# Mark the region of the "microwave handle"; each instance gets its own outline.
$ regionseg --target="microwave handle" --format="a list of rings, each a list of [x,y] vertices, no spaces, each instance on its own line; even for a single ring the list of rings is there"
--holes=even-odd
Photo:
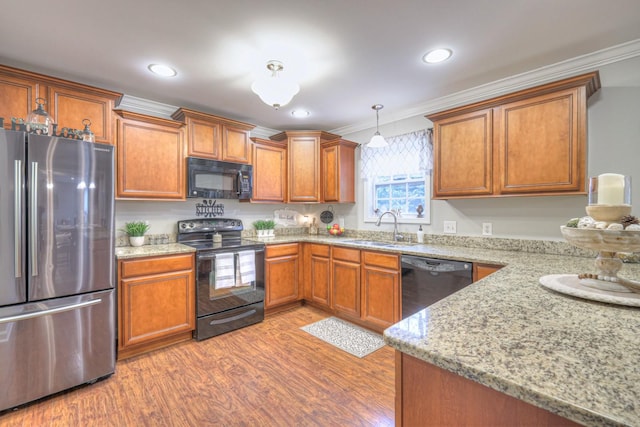
[[[242,172],[240,171],[238,171],[236,177],[236,193],[239,197],[241,195],[242,191]]]

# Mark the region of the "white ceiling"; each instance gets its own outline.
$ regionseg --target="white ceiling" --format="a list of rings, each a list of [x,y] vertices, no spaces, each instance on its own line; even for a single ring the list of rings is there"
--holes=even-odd
[[[0,12],[0,63],[77,81],[176,106],[183,106],[279,130],[309,129],[332,130],[376,125],[372,104],[385,104],[380,116],[381,124],[431,100],[640,38],[640,0],[395,0],[236,0],[232,1],[96,0],[4,0]],[[257,75],[266,71],[266,62],[271,59],[284,61],[285,71],[298,79],[301,89],[290,104],[277,111],[261,102],[249,87]],[[450,47],[455,53],[450,61],[436,65],[423,64],[420,57],[434,47]],[[180,75],[171,79],[154,77],[147,70],[147,64],[161,62],[175,67]],[[304,120],[293,118],[290,113],[293,108],[306,108],[312,115]]]

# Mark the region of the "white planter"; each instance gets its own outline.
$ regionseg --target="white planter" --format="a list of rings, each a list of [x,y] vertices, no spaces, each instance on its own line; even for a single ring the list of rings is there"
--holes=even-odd
[[[267,230],[257,230],[257,234],[259,238],[262,237],[266,237],[266,234]]]
[[[266,232],[266,237],[273,237],[275,236],[274,231],[274,229],[268,229],[270,230],[265,230]]]
[[[144,245],[145,237],[143,236],[129,236],[129,241],[131,246],[136,247],[142,246]]]

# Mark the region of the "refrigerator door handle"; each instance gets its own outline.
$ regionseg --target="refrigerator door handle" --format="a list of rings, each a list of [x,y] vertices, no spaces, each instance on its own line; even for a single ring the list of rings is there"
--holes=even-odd
[[[14,244],[15,254],[14,261],[15,277],[18,278],[22,277],[22,227],[22,215],[21,211],[22,207],[22,193],[23,189],[22,174],[22,160],[15,160],[14,167]]]
[[[78,309],[98,304],[102,302],[102,298],[98,298],[92,300],[68,305],[45,310],[32,312],[13,316],[8,316],[0,319],[0,324],[7,323],[17,322],[29,319],[46,316],[50,315]]]
[[[37,237],[38,225],[38,212],[37,208],[38,192],[37,178],[38,178],[38,162],[32,162],[31,177],[31,187],[30,210],[30,238],[31,260],[31,276],[38,276],[38,249],[37,245],[38,241]]]

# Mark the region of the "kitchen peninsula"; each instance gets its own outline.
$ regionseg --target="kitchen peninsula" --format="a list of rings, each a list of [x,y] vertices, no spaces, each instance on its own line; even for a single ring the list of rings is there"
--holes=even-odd
[[[429,243],[400,245],[377,249],[378,251],[504,265],[502,269],[478,282],[387,329],[384,335],[386,343],[398,350],[396,371],[396,425],[412,425],[408,419],[402,421],[403,403],[410,403],[410,392],[398,364],[403,358],[445,372],[480,387],[496,390],[500,394],[548,411],[549,415],[587,425],[640,425],[640,317],[640,309],[584,300],[557,293],[541,286],[537,280],[547,274],[589,272],[593,270],[593,258],[563,255],[562,242],[529,241],[517,250],[499,250],[473,247],[461,238],[455,246],[443,244],[435,236]],[[267,245],[293,242],[314,243],[366,248],[345,238],[298,235],[283,235],[265,240]],[[640,264],[624,264],[620,276],[640,280]],[[509,247],[509,239],[484,239],[493,247]],[[422,393],[420,387],[429,386],[434,382],[424,381],[420,385],[412,384],[413,392]],[[506,411],[505,407],[489,406],[491,412]],[[446,409],[447,402],[435,402]],[[118,256],[135,256],[129,252]],[[463,405],[471,406],[469,401],[462,401]]]

